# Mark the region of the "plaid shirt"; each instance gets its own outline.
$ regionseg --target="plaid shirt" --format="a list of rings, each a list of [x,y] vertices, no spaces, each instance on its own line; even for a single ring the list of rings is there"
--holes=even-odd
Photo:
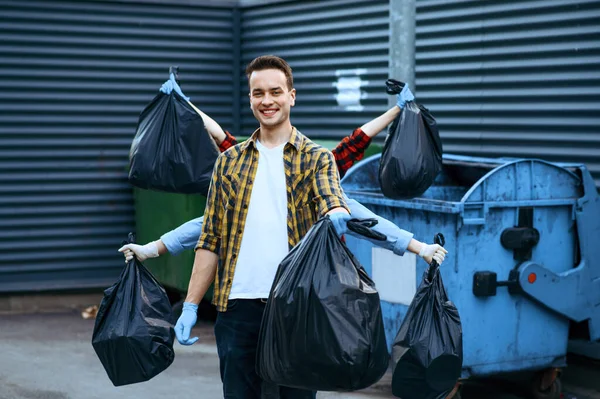
[[[371,138],[367,135],[358,127],[351,135],[344,138],[332,151],[341,177],[343,177],[349,168],[355,163],[359,161],[364,157],[364,153],[371,141]],[[225,131],[226,137],[224,141],[219,146],[221,152],[225,151],[229,148],[237,144],[237,140],[229,132]]]
[[[219,255],[219,262],[215,279],[213,301],[219,311],[226,311],[230,292],[250,201],[253,183],[258,165],[259,153],[256,147],[258,129],[249,140],[231,148],[219,156],[214,169],[207,200],[202,231],[196,249],[201,248],[211,251]],[[290,249],[297,244],[315,222],[333,208],[340,207],[347,208],[340,186],[338,173],[331,152],[317,145],[293,128],[290,139],[284,148],[284,166],[286,179],[288,216],[287,220],[288,242]]]

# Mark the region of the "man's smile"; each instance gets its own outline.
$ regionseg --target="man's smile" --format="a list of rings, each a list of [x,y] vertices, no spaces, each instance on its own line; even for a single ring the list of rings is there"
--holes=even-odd
[[[271,116],[275,115],[275,114],[278,110],[276,109],[270,108],[268,109],[264,109],[260,110],[260,113],[265,116],[267,117],[271,117]]]

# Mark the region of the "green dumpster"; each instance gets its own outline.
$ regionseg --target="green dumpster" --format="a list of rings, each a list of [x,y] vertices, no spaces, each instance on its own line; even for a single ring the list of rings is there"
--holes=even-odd
[[[160,192],[135,188],[134,193],[136,216],[136,239],[139,244],[144,244],[151,241],[159,239],[161,235],[192,219],[199,217],[203,215],[207,197],[200,195],[189,195]],[[195,256],[194,251],[190,250],[184,252],[177,256],[166,254],[154,259],[149,259],[143,263],[172,296],[177,293],[186,294]],[[208,301],[212,300],[212,286],[204,297]]]

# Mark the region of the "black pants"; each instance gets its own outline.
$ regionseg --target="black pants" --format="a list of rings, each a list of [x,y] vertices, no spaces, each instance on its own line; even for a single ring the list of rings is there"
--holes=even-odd
[[[235,299],[229,301],[227,311],[218,313],[214,329],[216,337],[218,353],[220,361],[220,372],[223,385],[224,399],[316,399],[316,392],[272,385],[263,381],[258,375],[255,368],[259,331],[265,307],[265,303],[259,299]]]

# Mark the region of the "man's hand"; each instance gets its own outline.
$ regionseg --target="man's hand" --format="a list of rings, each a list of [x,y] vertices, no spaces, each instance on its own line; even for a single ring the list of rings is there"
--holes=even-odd
[[[180,86],[176,82],[174,74],[171,73],[170,76],[169,80],[165,81],[161,87],[159,91],[166,94],[170,94],[173,90],[177,93],[187,101],[189,101],[190,98],[184,95],[181,90]]]
[[[127,244],[122,247],[117,251],[124,253],[126,263],[132,260],[134,256],[141,262],[142,262],[149,258],[154,258],[159,256],[159,252],[157,244],[154,241],[142,246],[135,244]]]
[[[191,345],[198,341],[199,337],[190,338],[191,329],[195,324],[197,320],[197,313],[198,305],[188,302],[184,302],[183,306],[183,310],[181,315],[178,320],[174,328],[177,339],[181,345]]]
[[[449,252],[444,248],[437,244],[428,245],[424,244],[421,248],[419,255],[421,257],[429,264],[434,260],[441,266],[445,258],[445,255]]]
[[[352,218],[351,215],[344,211],[337,212],[333,212],[328,214],[330,219],[332,222],[337,233],[340,237],[348,231],[347,222]]]
[[[402,90],[397,96],[397,103],[396,105],[401,109],[403,109],[406,103],[410,101],[414,101],[414,96],[410,89],[408,84],[405,84]]]

